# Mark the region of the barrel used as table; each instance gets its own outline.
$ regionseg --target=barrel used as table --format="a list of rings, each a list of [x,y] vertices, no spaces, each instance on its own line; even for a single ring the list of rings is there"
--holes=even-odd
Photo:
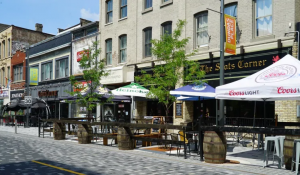
[[[118,130],[117,141],[118,139],[118,146],[119,150],[130,150],[134,149],[135,143],[134,145],[134,140],[130,138],[130,137],[127,133],[125,129],[123,127],[119,127]]]
[[[286,136],[284,143],[284,158],[285,168],[289,170],[291,169],[291,163],[293,154],[294,142],[295,139],[300,139],[300,136]]]
[[[87,144],[91,143],[93,137],[92,133],[92,129],[91,125],[83,124],[78,124],[78,130],[77,134],[78,138],[78,143],[81,144]]]
[[[64,140],[65,138],[66,132],[65,134],[66,129],[65,124],[61,123],[55,123],[54,121],[53,126],[53,132],[54,140]]]
[[[204,154],[205,162],[210,163],[217,163],[215,164],[225,163],[226,161],[227,144],[226,139],[226,135],[222,132],[209,131],[205,131],[203,143],[203,150]]]

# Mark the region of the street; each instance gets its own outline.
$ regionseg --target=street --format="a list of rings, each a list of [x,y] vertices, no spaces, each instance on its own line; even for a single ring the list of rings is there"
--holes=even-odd
[[[53,138],[40,138],[32,136],[0,131],[0,175],[13,174],[100,174],[104,175],[111,174],[183,174],[274,174],[289,174],[291,171],[270,168],[254,167],[239,165],[219,165],[202,163],[197,160],[185,159],[181,157],[164,155],[164,154],[147,153],[136,150],[130,151],[119,151],[117,147],[105,146],[92,144],[84,145],[79,145],[78,143],[64,140],[61,141],[53,140]]]

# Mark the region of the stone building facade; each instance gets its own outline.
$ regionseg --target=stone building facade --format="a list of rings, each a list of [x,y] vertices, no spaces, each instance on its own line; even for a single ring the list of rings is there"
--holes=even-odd
[[[149,44],[149,39],[159,39],[163,32],[170,27],[174,29],[178,20],[181,19],[187,21],[182,37],[190,39],[186,48],[187,53],[193,50],[197,49],[197,53],[189,58],[200,63],[207,66],[210,62],[218,62],[220,55],[220,14],[213,11],[219,11],[220,7],[220,0],[170,0],[166,1],[132,0],[122,1],[104,0],[100,0],[100,20],[99,24],[102,52],[101,59],[106,59],[108,69],[112,69],[116,67],[123,66],[129,67],[134,66],[138,69],[150,69],[153,64],[160,64],[157,59],[147,53],[147,44]],[[289,0],[285,1],[271,0],[259,0],[247,1],[225,0],[225,13],[236,17],[237,21],[237,57],[225,53],[225,60],[242,60],[247,59],[251,60],[258,56],[263,59],[265,54],[268,65],[272,64],[273,57],[286,54],[292,52],[292,47],[296,37],[292,34],[286,33],[296,31],[296,25],[300,20],[299,13],[300,0]],[[178,124],[192,120],[196,114],[196,104],[192,102],[183,102],[183,112],[184,114],[182,118],[173,118],[174,124]],[[252,70],[248,69],[240,69],[233,72],[225,72],[225,83],[238,80],[265,67],[261,67]],[[145,101],[137,104],[135,112],[135,116],[142,116],[147,115],[147,105]],[[215,87],[219,85],[218,73],[207,72],[205,79]],[[121,60],[122,55],[121,40],[123,36],[126,36],[126,60]],[[276,102],[276,109],[274,103],[269,106],[278,113],[279,108],[277,106],[282,104]],[[292,102],[285,106],[292,106],[294,110],[297,102]],[[286,114],[279,114],[279,118],[282,118]],[[231,110],[231,106],[227,106],[227,110]]]

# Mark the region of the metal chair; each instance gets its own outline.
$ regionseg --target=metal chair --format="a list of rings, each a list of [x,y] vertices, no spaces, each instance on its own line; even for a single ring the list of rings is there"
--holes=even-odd
[[[300,139],[295,139],[294,142],[293,154],[292,158],[291,167],[291,171],[293,171],[294,164],[296,164],[296,174],[298,174],[299,161],[300,147]],[[296,156],[296,161],[295,158],[295,154]]]
[[[268,153],[271,147],[271,143],[274,143],[275,145],[276,152],[276,156],[279,158],[278,161],[278,168],[281,169],[282,165],[280,153],[281,153],[279,144],[280,145],[279,141],[280,142],[278,137],[267,137],[265,138],[264,153],[264,160],[265,164],[264,167],[268,166]]]
[[[178,136],[178,134],[172,133],[169,135],[171,136],[171,140],[174,141],[179,141]],[[177,148],[177,155],[179,158],[179,152],[180,154],[179,150],[181,147],[181,145],[177,143],[175,143],[175,144]],[[170,146],[170,152],[169,157],[171,155],[172,147],[172,145],[174,145],[173,141]]]

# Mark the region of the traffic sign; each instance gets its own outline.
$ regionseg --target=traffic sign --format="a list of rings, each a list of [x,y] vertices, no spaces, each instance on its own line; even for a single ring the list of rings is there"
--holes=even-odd
[[[30,105],[32,104],[32,96],[25,96],[24,99],[25,104]]]

